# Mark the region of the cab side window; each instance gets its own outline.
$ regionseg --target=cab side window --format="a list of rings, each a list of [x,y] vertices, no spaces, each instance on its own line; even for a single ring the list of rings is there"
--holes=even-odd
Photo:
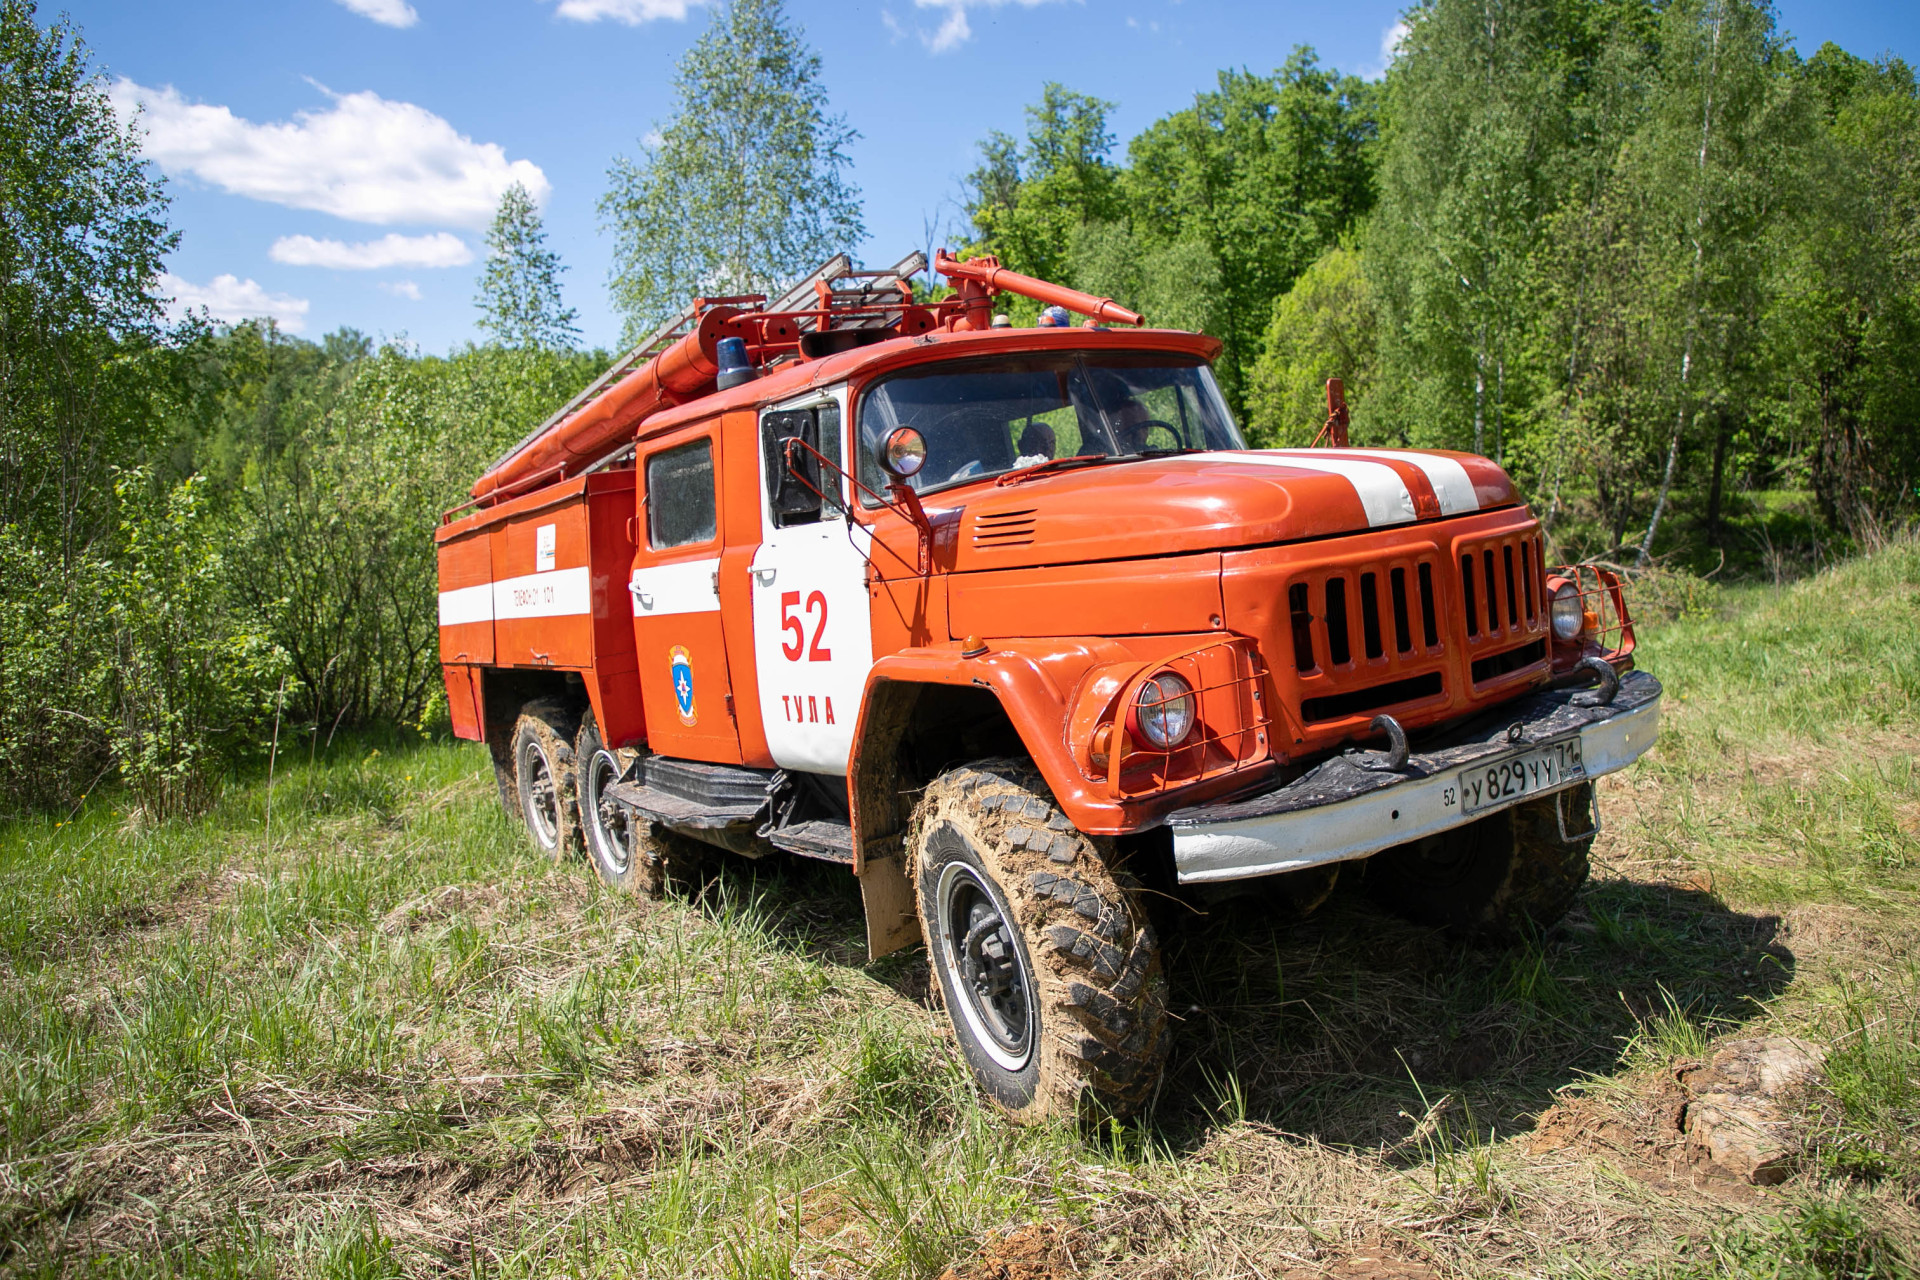
[[[796,410],[769,411],[761,417],[768,508],[774,527],[789,527],[834,518],[838,513],[840,450],[840,413],[838,404],[832,403]],[[832,466],[823,466],[809,449],[817,451]],[[789,442],[798,439],[806,445],[789,448]],[[830,499],[823,509],[822,494]]]
[[[711,542],[717,534],[717,510],[711,439],[703,438],[650,455],[645,466],[650,544],[655,550]]]

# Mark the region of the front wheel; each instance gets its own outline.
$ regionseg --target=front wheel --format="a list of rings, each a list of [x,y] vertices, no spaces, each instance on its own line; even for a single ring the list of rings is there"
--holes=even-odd
[[[1024,761],[994,760],[949,771],[926,788],[907,837],[915,859],[917,906],[934,973],[961,1051],[983,1093],[1016,1119],[1125,1117],[1141,1109],[1157,1084],[1167,1051],[1165,986],[1155,937],[1131,877],[1110,865],[1102,847],[1072,827],[1033,768]]]
[[[1597,826],[1594,789],[1589,781],[1426,839],[1386,850],[1371,859],[1366,873],[1369,890],[1383,905],[1416,922],[1446,927],[1457,933],[1499,941],[1546,929],[1560,920],[1571,907],[1589,872],[1589,852]]]

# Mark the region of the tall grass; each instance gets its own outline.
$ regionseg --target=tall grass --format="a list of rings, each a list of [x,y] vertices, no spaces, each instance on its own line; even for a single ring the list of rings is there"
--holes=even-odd
[[[1099,1132],[1010,1128],[972,1093],[913,954],[865,965],[858,888],[841,867],[733,862],[699,896],[656,903],[605,896],[583,868],[537,857],[498,808],[484,752],[467,746],[364,742],[284,756],[272,782],[273,839],[265,838],[266,780],[235,787],[203,817],[146,827],[99,793],[74,817],[0,827],[0,1242],[9,1271],[199,1276],[935,1274],[1024,1223],[1042,1222],[1082,1270],[1273,1273],[1401,1248],[1469,1273],[1750,1274],[1768,1256],[1830,1276],[1900,1260],[1898,1204],[1920,1184],[1915,949],[1915,675],[1920,645],[1920,552],[1902,547],[1782,591],[1724,592],[1722,611],[1650,629],[1642,656],[1670,690],[1657,754],[1606,789],[1595,879],[1566,925],[1512,950],[1484,950],[1382,918],[1349,880],[1315,919],[1286,925],[1258,897],[1176,923],[1167,936],[1176,1021],[1171,1069],[1152,1118]],[[1828,1090],[1813,1101],[1817,1156],[1785,1209],[1713,1208],[1609,1192],[1611,1174],[1541,1172],[1525,1154],[1540,1114],[1574,1086],[1629,1101],[1729,1033],[1807,1034],[1831,1046]]]

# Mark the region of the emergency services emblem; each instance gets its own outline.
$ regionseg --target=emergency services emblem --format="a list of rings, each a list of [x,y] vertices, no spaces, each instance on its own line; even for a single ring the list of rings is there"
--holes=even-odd
[[[684,725],[693,726],[698,722],[693,685],[693,674],[690,656],[686,647],[675,645],[670,650],[670,670],[676,705],[680,720]]]

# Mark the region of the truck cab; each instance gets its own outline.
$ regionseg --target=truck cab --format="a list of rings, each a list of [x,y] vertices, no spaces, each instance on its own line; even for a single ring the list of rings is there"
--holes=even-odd
[[[662,396],[628,431],[596,426],[618,448],[534,487],[506,478],[440,528],[443,657],[457,731],[492,746],[505,802],[556,855],[581,846],[609,886],[652,893],[695,878],[709,853],[804,856],[844,864],[860,882],[873,956],[924,941],[958,1043],[982,1091],[1015,1117],[1130,1113],[1149,1097],[1167,1051],[1166,991],[1145,887],[1193,894],[1281,884],[1308,907],[1354,870],[1390,908],[1441,927],[1496,936],[1552,925],[1574,900],[1599,821],[1592,780],[1642,755],[1658,731],[1659,683],[1632,667],[1633,629],[1617,580],[1592,566],[1550,567],[1541,529],[1500,467],[1472,454],[1346,447],[1342,406],[1330,395],[1329,448],[1249,450],[1211,374],[1212,338],[1115,324],[1114,304],[945,255],[936,266],[963,286],[945,310],[916,305],[904,284],[877,304],[870,280],[837,319],[832,276],[805,314],[748,308],[697,394]],[[1081,327],[995,328],[983,305],[998,291],[1024,291],[1090,316]],[[658,380],[688,337],[643,368]]]

